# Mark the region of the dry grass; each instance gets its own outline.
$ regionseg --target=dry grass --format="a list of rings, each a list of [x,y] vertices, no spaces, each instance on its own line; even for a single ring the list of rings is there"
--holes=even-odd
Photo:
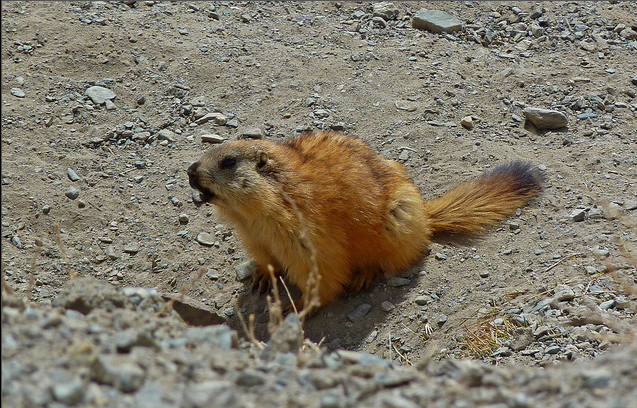
[[[1,264],[1,279],[2,289],[6,294],[10,295],[14,294],[14,292],[12,288],[8,284],[5,279],[5,264],[4,259]]]
[[[501,317],[503,324],[499,326],[491,324],[501,312],[500,308],[493,308],[490,312],[483,316],[478,318],[471,324],[463,324],[466,331],[465,342],[466,340],[466,346],[472,355],[476,356],[481,358],[490,354],[501,345],[503,341],[507,340],[519,325],[515,323],[506,317]]]
[[[29,291],[34,287],[35,281],[35,271],[36,261],[42,250],[42,248],[43,244],[41,239],[37,238],[36,237],[35,243],[36,247],[34,255],[32,259],[31,264],[29,281],[28,290]]]
[[[299,219],[300,231],[300,239],[304,247],[308,248],[311,266],[303,297],[304,301],[303,309],[299,311],[283,279],[280,277],[280,282],[284,288],[288,298],[291,303],[290,307],[299,317],[301,332],[304,338],[303,326],[306,318],[320,306],[319,289],[319,284],[321,277],[318,267],[316,249],[312,242],[303,216],[294,202],[285,191],[281,191],[282,196],[288,202]],[[268,330],[271,335],[280,327],[284,319],[285,314],[276,276],[273,266],[267,264],[267,269],[270,275],[272,292],[272,296],[268,295],[266,299],[269,313]],[[250,314],[247,323],[235,304],[235,309],[248,340],[259,349],[263,349],[265,344],[257,339],[255,333],[255,314]],[[305,338],[301,351],[312,354],[320,349],[320,344],[316,344]]]
[[[57,244],[58,244],[62,258],[65,264],[69,269],[69,273],[70,279],[75,279],[77,276],[77,272],[70,267],[70,263],[66,254],[64,246],[62,242],[61,233],[61,228],[59,224],[55,222],[54,226],[54,230]]]

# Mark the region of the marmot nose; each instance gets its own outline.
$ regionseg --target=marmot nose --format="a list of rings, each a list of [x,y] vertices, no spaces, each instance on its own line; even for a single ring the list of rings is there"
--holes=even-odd
[[[200,167],[201,163],[199,160],[188,167],[187,172],[187,173],[189,177],[189,182],[192,187],[197,188],[196,186],[198,185],[197,180],[197,169]]]

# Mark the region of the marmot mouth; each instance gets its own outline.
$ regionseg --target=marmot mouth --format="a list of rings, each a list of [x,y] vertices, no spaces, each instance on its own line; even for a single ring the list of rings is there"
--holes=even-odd
[[[209,189],[201,187],[195,187],[199,194],[200,201],[195,200],[195,204],[198,206],[202,205],[204,203],[208,203],[215,199],[217,195]]]
[[[196,205],[198,206],[204,203],[209,202],[217,197],[215,193],[211,190],[205,187],[201,186],[199,182],[196,178],[191,176],[189,182],[192,188],[199,192],[199,200],[194,200]]]

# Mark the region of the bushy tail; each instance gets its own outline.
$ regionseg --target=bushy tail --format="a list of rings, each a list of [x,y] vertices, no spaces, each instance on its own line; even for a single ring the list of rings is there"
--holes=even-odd
[[[538,172],[532,168],[530,164],[521,162],[514,162],[509,164],[500,166],[478,179],[465,182],[456,187],[440,197],[426,203],[426,211],[430,219],[430,225],[434,234],[447,234],[471,236],[484,231],[506,218],[517,208],[522,206],[541,191],[541,178]]]

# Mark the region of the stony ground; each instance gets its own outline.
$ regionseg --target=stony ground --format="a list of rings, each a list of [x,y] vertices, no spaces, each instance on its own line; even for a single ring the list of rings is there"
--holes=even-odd
[[[14,406],[283,406],[476,406],[629,406],[637,400],[634,338],[636,295],[637,133],[637,70],[637,6],[630,2],[404,2],[381,6],[366,2],[204,3],[200,2],[2,2],[2,265],[6,283],[16,294],[2,297],[2,401]],[[382,155],[402,162],[426,198],[436,197],[457,183],[511,160],[535,162],[546,178],[544,194],[480,240],[467,246],[433,244],[430,255],[399,277],[380,281],[367,292],[344,297],[304,323],[305,347],[294,323],[282,327],[281,341],[270,340],[267,353],[246,339],[238,317],[254,314],[257,340],[269,341],[267,304],[237,274],[248,259],[232,230],[216,221],[212,206],[195,207],[185,171],[213,142],[257,136],[274,140],[317,129],[337,130],[362,138]],[[414,16],[420,9],[443,9],[463,23],[461,30],[442,34],[411,27]],[[524,115],[527,107],[559,111],[568,124],[560,129],[537,129]],[[158,316],[168,296],[185,293],[168,317]]]

